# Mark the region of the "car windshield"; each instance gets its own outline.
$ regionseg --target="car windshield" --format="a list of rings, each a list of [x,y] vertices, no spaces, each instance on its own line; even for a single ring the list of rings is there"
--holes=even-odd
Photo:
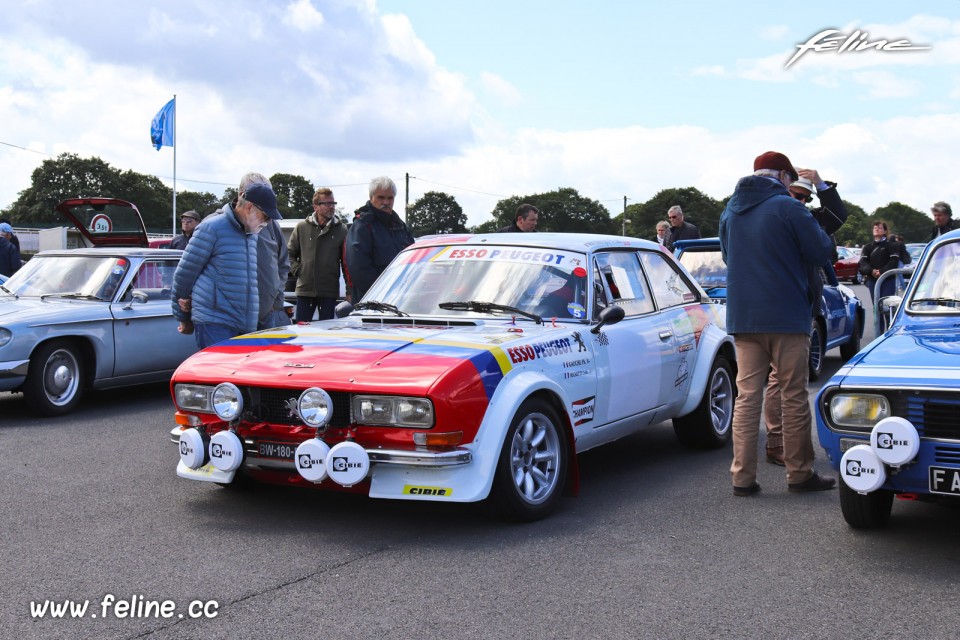
[[[960,314],[960,242],[955,242],[939,245],[927,258],[918,283],[913,289],[907,304],[908,311],[931,313]]]
[[[724,262],[719,248],[713,248],[706,250],[699,250],[695,248],[688,248],[681,253],[679,260],[695,280],[709,293],[710,289],[720,287],[724,289],[727,285],[727,266]]]
[[[112,298],[124,274],[129,266],[129,261],[125,258],[113,256],[48,256],[38,255],[31,259],[4,284],[6,291],[19,297],[64,296],[107,300]]]
[[[487,315],[486,305],[443,305],[457,308],[441,308],[441,303],[474,302],[509,307],[545,318],[586,321],[587,315],[586,256],[581,253],[540,248],[490,245],[451,245],[410,249],[401,254],[378,279],[364,298],[365,303],[372,301],[394,306],[407,315],[465,316]],[[492,311],[499,315],[511,315],[509,310]],[[362,313],[379,312],[368,307]]]

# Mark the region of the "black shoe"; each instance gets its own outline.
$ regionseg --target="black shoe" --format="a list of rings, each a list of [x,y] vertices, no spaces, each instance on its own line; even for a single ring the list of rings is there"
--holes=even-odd
[[[784,458],[782,449],[768,449],[766,453],[767,462],[776,465],[781,466],[785,466]]]
[[[747,487],[741,487],[733,486],[733,492],[734,496],[739,497],[749,497],[759,493],[761,489],[760,485],[756,481],[753,484]]]
[[[805,481],[798,483],[788,484],[788,491],[796,493],[819,491],[826,490],[834,488],[837,479],[830,477],[821,477],[814,471],[810,478]]]

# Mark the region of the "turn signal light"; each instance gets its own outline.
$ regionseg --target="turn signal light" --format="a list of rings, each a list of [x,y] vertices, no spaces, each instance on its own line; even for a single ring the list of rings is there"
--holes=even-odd
[[[177,411],[175,414],[175,424],[188,427],[197,427],[201,425],[201,421],[198,416]]]
[[[463,431],[457,431],[455,432],[433,433],[421,432],[413,434],[414,443],[419,446],[455,446],[461,443]]]

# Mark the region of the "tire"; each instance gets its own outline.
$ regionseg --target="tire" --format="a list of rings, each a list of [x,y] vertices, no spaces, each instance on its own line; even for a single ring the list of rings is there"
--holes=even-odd
[[[848,361],[859,352],[861,344],[861,329],[859,316],[855,313],[853,317],[853,322],[852,333],[849,341],[839,346],[840,354],[844,361]]]
[[[825,349],[825,338],[824,333],[819,322],[814,318],[811,324],[809,361],[808,360],[809,372],[808,379],[811,381],[816,381],[822,373],[824,365]]]
[[[849,526],[856,529],[877,529],[885,527],[889,520],[894,496],[893,492],[885,490],[880,490],[866,494],[860,494],[849,487],[841,480],[839,484],[840,503],[843,516]]]
[[[521,521],[532,521],[544,518],[555,510],[561,497],[567,474],[568,464],[568,441],[561,422],[553,408],[542,400],[528,399],[520,407],[507,432],[496,468],[490,500],[494,512],[505,519]]]
[[[56,340],[44,344],[36,349],[30,359],[27,377],[22,388],[26,400],[32,409],[41,415],[50,416],[62,415],[74,410],[83,395],[83,368],[76,346],[65,340]]]
[[[707,449],[720,448],[728,443],[731,437],[733,410],[736,396],[734,379],[731,366],[723,356],[718,355],[712,364],[706,387],[700,402],[694,411],[684,416],[672,419],[675,434],[679,442],[688,448]]]

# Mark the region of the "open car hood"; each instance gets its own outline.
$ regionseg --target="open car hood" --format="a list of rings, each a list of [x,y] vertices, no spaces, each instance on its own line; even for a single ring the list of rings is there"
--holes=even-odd
[[[56,210],[60,213],[78,229],[86,246],[93,247],[147,247],[149,243],[143,219],[136,206],[123,199],[99,198],[76,198],[65,200],[56,206]]]

